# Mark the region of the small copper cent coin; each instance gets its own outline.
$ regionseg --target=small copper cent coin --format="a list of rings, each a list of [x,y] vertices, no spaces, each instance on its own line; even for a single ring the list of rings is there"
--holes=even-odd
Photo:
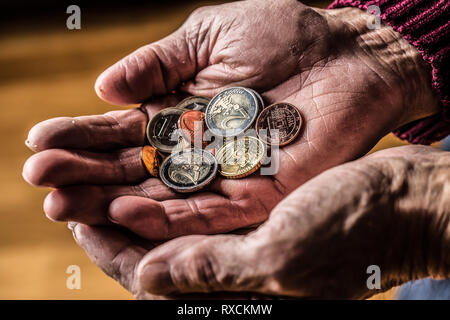
[[[174,153],[164,160],[160,169],[160,177],[163,183],[175,191],[184,193],[187,192],[194,192],[208,185],[216,176],[218,169],[218,165],[214,156],[209,152],[205,150],[196,148],[190,148]]]
[[[161,152],[166,153],[170,153],[180,148],[180,136],[178,128],[178,120],[185,110],[177,108],[165,108],[154,115],[149,122],[147,128],[147,138],[151,145]]]
[[[143,162],[145,167],[151,176],[158,177],[159,168],[160,164],[160,157],[156,149],[152,146],[147,145],[143,147],[142,152],[142,156],[141,158]]]
[[[186,110],[180,117],[178,122],[178,126],[181,131],[183,136],[188,143],[192,145],[200,148],[204,148],[208,142],[204,140],[204,131],[205,125],[204,123],[205,115],[203,112],[196,110]]]
[[[282,102],[271,105],[262,110],[256,121],[256,131],[260,139],[268,145],[276,145],[283,146],[292,142],[298,135],[302,126],[302,117],[298,109],[291,104]]]

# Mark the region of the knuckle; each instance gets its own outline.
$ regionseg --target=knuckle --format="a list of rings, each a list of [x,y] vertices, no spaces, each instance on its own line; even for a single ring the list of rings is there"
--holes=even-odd
[[[189,19],[194,19],[204,18],[210,11],[213,6],[204,6],[197,8],[194,10],[192,12],[189,17]]]
[[[189,260],[188,258],[184,264],[179,264],[172,268],[171,273],[172,278],[175,285],[180,288],[194,288],[202,292],[210,292],[224,287],[223,284],[226,280],[226,275],[221,270],[217,262],[210,253],[206,253],[210,250],[204,250],[203,246],[200,245],[195,247],[190,253]]]
[[[117,92],[125,95],[129,95],[135,93],[133,83],[135,76],[136,72],[136,62],[132,56],[128,56],[116,63],[116,68],[118,76],[117,76],[108,80],[112,82],[113,86]],[[107,87],[111,87],[109,84]]]

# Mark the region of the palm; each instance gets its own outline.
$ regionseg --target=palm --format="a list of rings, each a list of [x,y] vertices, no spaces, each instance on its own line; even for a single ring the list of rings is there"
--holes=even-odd
[[[103,99],[118,104],[135,103],[156,95],[168,95],[163,98],[146,103],[141,110],[119,111],[102,116],[82,117],[75,120],[64,118],[50,120],[35,127],[30,134],[31,147],[38,151],[47,150],[32,157],[25,166],[24,175],[30,183],[58,187],[46,199],[44,207],[49,218],[60,220],[71,220],[88,224],[109,224],[107,214],[116,222],[149,239],[166,239],[185,234],[225,232],[260,223],[267,218],[271,210],[281,199],[298,186],[323,170],[363,154],[393,125],[377,115],[380,99],[372,99],[375,93],[385,84],[377,75],[385,70],[374,70],[359,59],[352,59],[343,54],[327,40],[329,31],[320,21],[314,25],[316,29],[314,35],[302,36],[308,33],[304,29],[318,14],[308,11],[300,16],[290,13],[301,5],[294,1],[274,2],[241,2],[227,5],[218,10],[213,8],[199,11],[193,15],[183,27],[172,36],[138,51],[106,71],[97,81],[96,90]],[[280,169],[275,175],[263,176],[256,174],[241,180],[216,179],[210,187],[187,197],[173,192],[156,179],[149,178],[140,161],[140,148],[145,140],[145,124],[154,112],[176,102],[176,97],[166,94],[179,86],[182,81],[181,90],[194,94],[211,96],[226,87],[237,85],[251,87],[262,93],[267,103],[283,101],[292,103],[301,109],[305,125],[300,138],[280,150]]]
[[[274,3],[248,2],[239,2],[225,5],[220,8],[207,8],[194,13],[185,25],[185,33],[189,43],[195,43],[198,72],[183,84],[182,89],[192,94],[212,96],[226,87],[241,86],[257,89],[268,103],[285,101],[296,105],[305,117],[306,125],[300,138],[290,145],[281,149],[280,159],[283,169],[266,181],[274,183],[276,188],[286,193],[291,191],[303,182],[326,169],[364,154],[385,134],[395,128],[394,119],[396,101],[389,95],[378,95],[389,90],[389,81],[393,81],[390,67],[383,65],[357,45],[358,39],[353,35],[336,39],[325,21],[313,10],[305,10],[298,14],[292,14],[300,4],[296,1],[279,1]],[[355,55],[348,56],[347,51],[349,47],[355,49]],[[388,114],[379,112],[388,108],[392,111]],[[339,33],[347,26],[339,25]],[[361,25],[366,26],[363,17]]]

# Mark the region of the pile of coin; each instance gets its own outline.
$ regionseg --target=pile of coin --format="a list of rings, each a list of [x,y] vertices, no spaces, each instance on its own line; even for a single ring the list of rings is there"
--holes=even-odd
[[[166,108],[155,114],[148,123],[146,133],[149,144],[142,149],[142,160],[150,175],[158,177],[169,187],[178,192],[191,192],[201,189],[212,181],[218,173],[226,178],[233,179],[243,178],[257,171],[262,165],[267,149],[273,146],[285,146],[294,140],[299,134],[302,124],[302,116],[296,107],[287,103],[277,103],[265,107],[263,98],[254,89],[239,87],[232,87],[222,91],[211,99],[200,96],[188,97],[173,107]],[[208,143],[213,139],[215,143]]]

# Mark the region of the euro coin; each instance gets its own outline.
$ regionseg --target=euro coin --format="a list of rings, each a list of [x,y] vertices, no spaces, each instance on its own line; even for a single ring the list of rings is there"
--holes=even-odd
[[[268,145],[276,145],[283,146],[292,142],[298,135],[302,126],[302,117],[298,109],[294,106],[288,103],[277,103],[269,106],[260,113],[256,122],[256,131],[259,138]]]
[[[204,140],[204,119],[205,115],[203,112],[196,110],[188,110],[183,113],[180,117],[178,123],[178,127],[181,131],[184,138],[189,144],[197,147],[204,148],[208,142]]]
[[[259,93],[252,89],[248,89],[252,91],[257,98],[257,99],[259,103],[259,110],[261,110],[265,108],[265,104],[263,99],[261,95]]]
[[[162,164],[160,170],[160,176],[163,183],[175,191],[184,193],[196,191],[202,188],[211,182],[217,174],[218,166],[216,159],[211,153],[205,150],[196,148],[190,148],[175,153],[166,158]]]
[[[209,98],[201,96],[192,96],[186,98],[179,103],[178,103],[176,107],[179,108],[183,109],[196,110],[203,112],[205,112],[210,100]]]
[[[181,136],[180,136],[177,123],[184,110],[177,108],[165,108],[154,115],[149,122],[147,128],[147,137],[150,144],[160,151],[166,153],[170,153],[183,147],[183,142],[180,141]]]
[[[265,146],[258,138],[250,136],[244,136],[225,143],[217,152],[216,156],[219,166],[219,173],[226,178],[235,179],[245,177],[251,174],[260,168],[260,167],[265,155]]]
[[[144,165],[149,174],[155,177],[158,177],[159,168],[160,162],[160,158],[155,147],[146,145],[142,149],[142,151],[141,158]]]
[[[254,123],[259,112],[259,104],[257,98],[252,91],[241,87],[232,87],[222,91],[212,98],[206,110],[206,115],[205,117],[206,125],[213,135],[224,137],[231,136],[237,136],[244,132]]]

